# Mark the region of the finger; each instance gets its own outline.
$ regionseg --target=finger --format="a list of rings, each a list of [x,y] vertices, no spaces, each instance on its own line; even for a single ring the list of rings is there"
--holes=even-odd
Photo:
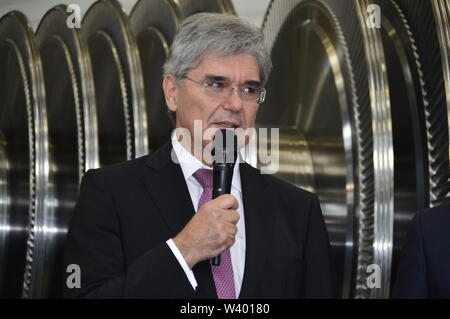
[[[236,198],[233,195],[229,194],[224,194],[218,197],[213,200],[219,208],[226,209],[232,209],[237,210],[239,206],[239,205]]]
[[[234,236],[230,234],[228,235],[227,236],[226,241],[218,248],[219,252],[219,253],[223,253],[226,249],[232,247],[235,242],[235,236]]]
[[[226,248],[232,247],[235,242],[235,236],[230,234],[228,234],[227,242],[227,246],[229,246]]]
[[[236,225],[240,218],[240,214],[235,210],[225,210],[223,216],[224,219],[229,222]]]
[[[222,231],[227,234],[236,235],[237,231],[237,226],[231,223],[227,222],[227,223],[222,224]]]
[[[229,224],[227,228],[226,229],[227,234],[229,235],[236,236],[238,230],[237,226],[236,226],[233,224]]]

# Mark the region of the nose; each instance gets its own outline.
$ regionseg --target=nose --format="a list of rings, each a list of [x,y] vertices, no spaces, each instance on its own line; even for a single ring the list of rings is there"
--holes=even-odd
[[[233,88],[230,93],[227,99],[223,101],[223,105],[224,109],[235,112],[237,112],[241,111],[243,107],[243,103],[238,90]]]

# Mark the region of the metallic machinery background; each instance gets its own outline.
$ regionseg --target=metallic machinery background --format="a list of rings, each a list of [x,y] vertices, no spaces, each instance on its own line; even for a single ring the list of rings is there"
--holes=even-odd
[[[342,298],[388,298],[400,250],[411,219],[417,210],[437,205],[449,198],[450,30],[450,2],[445,0],[271,0],[262,23],[266,44],[271,49],[274,68],[267,84],[268,95],[258,114],[257,126],[280,128],[278,176],[300,187],[316,192],[320,199],[339,275],[339,293]],[[0,19],[0,297],[25,298],[60,297],[65,274],[62,264],[63,245],[82,175],[86,170],[123,161],[153,152],[170,136],[171,128],[161,87],[163,65],[176,29],[182,20],[192,14],[203,11],[236,13],[231,0],[139,0],[127,16],[117,0],[100,0],[91,5],[84,15],[81,28],[66,28],[66,21],[69,15],[64,4],[48,10],[34,33],[25,15],[14,10]],[[371,288],[369,283],[373,263],[381,270],[381,288]],[[370,24],[373,3],[380,8],[380,28]],[[250,163],[260,168],[263,164],[249,157]]]

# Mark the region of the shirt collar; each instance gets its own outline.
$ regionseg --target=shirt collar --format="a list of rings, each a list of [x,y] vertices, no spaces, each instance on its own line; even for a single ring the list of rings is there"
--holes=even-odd
[[[175,129],[173,133],[171,139],[173,148],[181,167],[186,182],[199,168],[212,169],[211,167],[207,166],[201,162],[187,150],[182,145],[177,139]],[[241,161],[240,157],[240,153],[238,153],[238,157],[233,173],[232,186],[236,187],[241,193],[240,165],[239,164]]]

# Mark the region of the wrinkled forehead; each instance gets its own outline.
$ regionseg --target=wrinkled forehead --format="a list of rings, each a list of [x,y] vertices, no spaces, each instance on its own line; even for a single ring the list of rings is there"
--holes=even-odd
[[[196,66],[189,69],[188,74],[193,74],[204,77],[215,77],[224,79],[232,82],[236,81],[245,82],[251,81],[260,83],[260,72],[258,63],[256,58],[254,55],[247,53],[227,54],[227,55],[214,52],[206,52],[200,59]]]

